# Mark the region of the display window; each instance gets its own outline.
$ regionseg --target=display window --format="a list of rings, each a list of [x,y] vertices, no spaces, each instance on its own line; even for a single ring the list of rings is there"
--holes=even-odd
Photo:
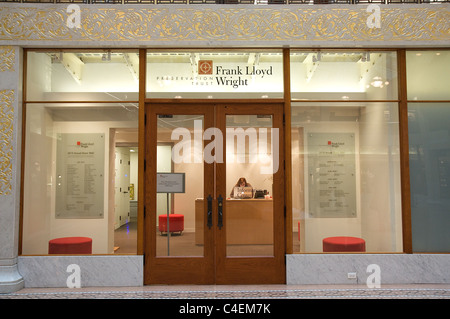
[[[413,252],[448,252],[448,180],[449,163],[447,118],[448,112],[449,52],[444,50],[405,51],[404,57],[394,50],[202,50],[148,50],[140,59],[138,50],[26,50],[24,117],[23,173],[21,255],[43,255],[63,252],[50,248],[60,240],[89,239],[89,249],[65,254],[136,254],[142,251],[136,229],[149,233],[144,224],[138,225],[139,181],[139,147],[146,140],[140,135],[144,112],[140,107],[169,102],[178,107],[177,100],[187,100],[214,108],[227,99],[233,100],[237,109],[222,119],[227,130],[254,127],[262,132],[273,125],[271,114],[279,113],[290,132],[279,130],[279,137],[291,144],[268,142],[270,147],[276,145],[279,152],[290,157],[290,163],[278,162],[272,173],[250,178],[267,203],[277,191],[273,185],[273,175],[280,168],[290,175],[291,182],[277,200],[292,208],[286,215],[287,253],[367,252],[371,253],[404,252],[410,240]],[[173,161],[175,142],[168,132],[174,130],[195,131],[197,122],[206,131],[205,119],[195,113],[158,114],[155,131],[156,145],[157,172],[184,172],[189,185],[190,207],[181,194],[155,194],[158,214],[183,210],[183,236],[172,238],[172,244],[179,238],[189,245],[190,257],[204,257],[206,249],[201,247],[202,240],[195,203],[203,198],[206,186],[195,181],[202,178],[202,164],[196,161],[185,166],[183,161]],[[234,189],[237,178],[251,174],[255,167],[232,160],[234,150],[226,148],[228,178],[223,181],[228,192]],[[184,256],[186,248],[171,249],[157,219],[156,224],[155,256]],[[227,254],[234,256],[273,255],[277,253],[273,244],[261,251],[251,250],[236,252],[233,239],[239,237],[227,231]],[[252,103],[282,103],[267,114],[259,114],[256,106],[252,112],[236,111],[247,102]],[[402,185],[404,176],[410,179],[410,190]],[[411,195],[411,208],[401,201]],[[286,81],[290,82],[290,93],[285,95]],[[407,139],[399,133],[408,126]],[[402,156],[402,147],[408,147],[410,153]],[[139,60],[146,61],[145,67],[139,68]],[[234,203],[231,193],[224,198]],[[190,230],[195,234],[187,241]]]
[[[291,66],[291,123],[293,251],[305,253],[330,252],[399,252],[403,250],[402,239],[402,217],[400,175],[397,56],[396,52],[328,50],[306,51],[292,50],[290,54]]]
[[[138,105],[137,101],[138,83],[135,73],[138,61],[136,52],[79,52],[75,51],[61,52],[27,51],[27,100],[25,107],[23,190],[22,255],[67,254],[91,254],[137,253],[136,235],[138,191]]]
[[[408,102],[407,106],[408,114],[409,155],[410,171],[411,201],[412,251],[417,253],[424,252],[450,252],[450,235],[448,231],[450,224],[450,220],[448,212],[450,193],[450,152],[448,119],[450,115],[449,91],[448,86],[450,79],[450,52],[446,50],[429,50],[425,51],[410,51],[406,52]]]
[[[401,252],[403,248],[402,243],[402,217],[400,176],[399,133],[397,103],[330,103],[297,102],[292,104],[292,128],[291,132],[292,156],[293,252],[309,253],[328,252]]]

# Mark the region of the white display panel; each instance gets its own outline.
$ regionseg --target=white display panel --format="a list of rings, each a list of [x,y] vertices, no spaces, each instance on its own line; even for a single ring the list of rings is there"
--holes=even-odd
[[[104,134],[75,134],[58,134],[57,143],[56,176],[56,203],[55,218],[104,218],[104,169],[105,141]]]
[[[355,155],[355,138],[354,133],[309,133],[307,136],[308,158],[309,203],[309,216],[313,218],[351,218],[356,217],[356,178]]]

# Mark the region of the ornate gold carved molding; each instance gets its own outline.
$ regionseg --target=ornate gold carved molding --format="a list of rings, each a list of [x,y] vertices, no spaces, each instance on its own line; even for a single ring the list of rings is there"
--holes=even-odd
[[[15,51],[13,47],[11,46],[0,46],[0,72],[10,71],[14,71],[15,69]]]
[[[0,40],[31,41],[122,41],[157,42],[164,44],[170,42],[182,43],[235,42],[246,44],[250,41],[269,44],[274,41],[292,44],[305,41],[316,42],[334,41],[339,42],[372,41],[376,42],[419,41],[446,41],[450,39],[449,33],[450,15],[448,5],[428,6],[424,5],[416,6],[381,6],[381,28],[368,28],[367,20],[371,14],[366,11],[366,6],[299,6],[243,7],[237,6],[210,8],[203,6],[117,6],[100,7],[96,5],[80,6],[80,28],[71,28],[66,25],[69,18],[66,5],[37,6],[33,5],[6,5],[0,8]]]
[[[12,179],[12,165],[11,161],[13,157],[13,133],[14,129],[13,125],[14,117],[13,105],[14,99],[14,90],[0,90],[0,195],[10,195],[12,187],[11,183]]]

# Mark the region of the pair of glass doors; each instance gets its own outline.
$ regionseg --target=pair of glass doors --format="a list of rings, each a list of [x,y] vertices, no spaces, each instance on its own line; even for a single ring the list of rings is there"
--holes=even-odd
[[[285,282],[284,145],[283,138],[283,104],[270,101],[221,101],[217,103],[202,100],[186,102],[154,102],[146,104],[145,135],[145,213],[144,246],[145,255],[144,284],[269,284]]]

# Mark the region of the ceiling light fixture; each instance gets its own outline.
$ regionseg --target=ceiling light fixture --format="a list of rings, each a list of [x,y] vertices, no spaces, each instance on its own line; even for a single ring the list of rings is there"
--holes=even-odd
[[[372,82],[370,84],[374,87],[378,88],[382,88],[384,85],[383,81],[382,81],[381,77],[380,77],[376,76],[378,77],[374,77]]]

